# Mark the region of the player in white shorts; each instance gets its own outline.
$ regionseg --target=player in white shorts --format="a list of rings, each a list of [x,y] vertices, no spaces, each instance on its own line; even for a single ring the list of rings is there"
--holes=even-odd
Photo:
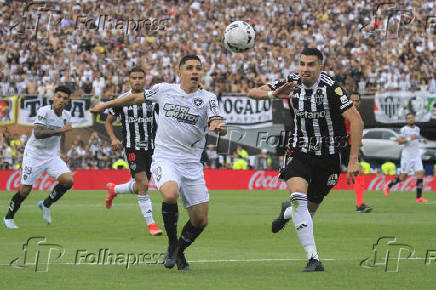
[[[404,144],[401,156],[401,174],[384,186],[384,195],[387,196],[391,187],[396,184],[403,181],[409,173],[415,173],[416,177],[416,202],[427,202],[429,201],[422,197],[423,179],[424,173],[420,150],[419,149],[419,142],[422,140],[426,145],[428,141],[420,136],[420,128],[415,125],[415,116],[410,113],[406,115],[406,121],[407,125],[401,128],[400,135],[398,139],[399,145]]]
[[[34,127],[32,135],[26,145],[23,160],[21,182],[20,190],[12,197],[8,211],[6,215],[3,219],[5,226],[12,229],[19,228],[15,225],[14,216],[21,204],[29,194],[33,186],[45,171],[50,176],[59,182],[45,200],[38,203],[39,208],[42,210],[43,218],[47,223],[51,224],[50,205],[60,199],[65,192],[71,188],[73,184],[73,180],[71,172],[62,158],[66,159],[65,133],[72,130],[70,122],[71,114],[63,109],[68,105],[71,93],[71,89],[66,86],[60,86],[55,89],[55,93],[52,105],[42,106],[37,112],[37,117],[34,122]],[[58,154],[59,149],[61,149],[62,159]]]
[[[179,270],[190,270],[183,251],[201,234],[208,221],[208,208],[209,194],[205,183],[202,164],[200,162],[201,153],[205,147],[207,128],[221,135],[226,135],[226,128],[220,112],[216,96],[200,87],[199,83],[203,72],[203,67],[197,55],[187,55],[180,61],[178,74],[181,84],[159,83],[143,94],[134,94],[98,105],[90,111],[99,113],[109,107],[140,103],[146,100],[158,103],[159,107],[158,127],[155,142],[155,147],[151,169],[155,181],[162,195],[162,213],[169,244],[164,263],[165,268],[172,268],[176,263]],[[183,205],[187,210],[190,218],[184,227],[178,240],[177,235],[177,229],[178,211],[177,200],[180,193]]]

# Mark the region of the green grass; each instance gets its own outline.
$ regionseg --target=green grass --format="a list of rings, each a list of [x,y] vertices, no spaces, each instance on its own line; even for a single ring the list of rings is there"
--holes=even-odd
[[[285,230],[277,234],[270,233],[271,221],[278,211],[281,201],[289,197],[285,191],[211,191],[209,226],[198,239],[187,251],[187,257],[191,262],[192,272],[179,272],[175,269],[167,270],[162,265],[150,264],[131,265],[127,270],[125,265],[75,265],[76,250],[84,248],[89,254],[107,248],[113,253],[160,253],[166,250],[167,237],[149,237],[135,197],[130,195],[118,196],[111,211],[104,207],[105,191],[71,191],[52,207],[53,225],[43,224],[40,211],[36,206],[37,201],[45,198],[47,192],[35,192],[26,199],[16,217],[16,222],[20,229],[11,231],[0,225],[0,289],[154,289],[158,288],[197,289],[277,289],[281,288],[308,289],[426,289],[434,287],[433,277],[436,272],[436,260],[429,265],[423,264],[427,249],[436,250],[436,196],[434,192],[424,194],[431,202],[427,204],[415,204],[413,192],[391,193],[388,198],[379,192],[366,192],[365,201],[375,209],[370,214],[359,214],[354,211],[354,194],[350,191],[333,191],[320,208],[314,219],[317,246],[326,271],[322,273],[300,273],[305,264],[305,255],[296,236],[293,226],[288,225]],[[409,244],[415,248],[414,257],[422,259],[400,260],[399,272],[385,272],[383,266],[364,268],[359,265],[362,259],[373,256],[372,246],[380,236],[395,236],[398,243]],[[8,265],[15,257],[23,257],[22,245],[31,236],[45,236],[48,243],[59,244],[65,248],[65,254],[59,259],[52,258],[47,272],[35,272],[35,266],[29,265],[23,268],[16,268]],[[159,193],[151,192],[156,222],[163,228]],[[9,201],[13,193],[2,191],[0,195],[0,214],[6,212]],[[179,232],[187,219],[186,211],[180,209]]]

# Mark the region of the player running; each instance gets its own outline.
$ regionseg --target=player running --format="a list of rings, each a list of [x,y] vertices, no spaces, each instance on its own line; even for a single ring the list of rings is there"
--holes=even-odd
[[[52,105],[47,105],[40,108],[37,112],[37,117],[34,122],[34,128],[31,136],[25,147],[22,169],[21,183],[20,190],[12,197],[7,214],[2,220],[7,228],[14,229],[18,228],[13,217],[31,191],[33,186],[45,171],[51,177],[55,179],[59,182],[45,200],[38,202],[38,207],[42,210],[43,220],[50,224],[52,220],[50,212],[50,208],[52,204],[60,199],[73,185],[73,178],[71,173],[64,160],[68,161],[66,143],[65,133],[71,131],[72,127],[70,123],[71,116],[70,112],[64,110],[68,103],[72,92],[70,88],[66,86],[56,87]],[[61,156],[57,155],[60,148]]]
[[[401,128],[399,137],[397,141],[400,145],[404,145],[401,156],[401,174],[384,186],[384,195],[388,196],[390,188],[394,185],[404,180],[410,172],[414,172],[416,176],[416,202],[428,202],[428,200],[422,197],[423,179],[424,174],[422,161],[419,146],[419,142],[422,140],[427,145],[428,140],[420,136],[420,128],[415,123],[415,116],[411,113],[406,114],[406,121],[407,125]]]
[[[155,111],[156,104],[147,101],[142,104],[111,108],[107,117],[105,125],[106,131],[110,137],[112,142],[112,150],[121,150],[121,142],[115,135],[112,123],[120,116],[122,126],[123,146],[125,154],[129,163],[129,167],[132,178],[130,181],[124,184],[116,185],[112,183],[107,184],[108,194],[106,198],[106,207],[111,209],[113,200],[118,194],[129,193],[134,193],[138,194],[138,205],[145,219],[148,230],[151,236],[161,236],[162,232],[154,221],[152,211],[152,203],[148,194],[148,184],[151,177],[150,165],[151,166],[154,144],[154,139],[156,130]],[[129,72],[129,82],[131,89],[117,98],[125,97],[132,93],[143,93],[145,85],[145,72],[142,68],[136,67]]]
[[[198,56],[194,55],[186,55],[180,60],[178,75],[181,84],[158,83],[143,94],[134,94],[96,106],[90,110],[94,112],[100,112],[109,107],[122,106],[150,101],[158,103],[159,107],[158,127],[155,142],[155,147],[151,169],[155,181],[162,195],[162,212],[165,228],[168,238],[168,248],[164,262],[165,268],[172,268],[176,263],[179,270],[190,270],[184,252],[202,232],[208,223],[209,194],[205,182],[202,163],[201,165],[200,158],[206,142],[205,137],[208,129],[222,135],[226,135],[226,128],[220,113],[217,99],[214,94],[202,89],[199,85],[203,70],[203,66]],[[183,204],[189,215],[189,219],[185,225],[179,238],[177,236],[178,207],[177,202],[179,193]]]
[[[337,183],[340,172],[340,149],[347,137],[344,119],[350,121],[351,135],[351,147],[349,161],[347,169],[347,178],[354,180],[354,175],[358,175],[360,168],[358,160],[358,154],[362,136],[363,123],[352,102],[337,82],[321,71],[323,58],[322,54],[317,48],[305,48],[301,53],[298,73],[291,74],[286,79],[277,81],[249,90],[249,96],[254,99],[273,98],[288,99],[293,126],[291,136],[288,145],[292,154],[291,158],[286,158],[287,161],[279,177],[285,180],[290,192],[290,202],[283,203],[280,214],[273,222],[272,227],[273,233],[281,230],[288,221],[292,218],[300,242],[306,252],[308,263],[302,272],[324,271],[324,265],[320,262],[314,239],[312,218],[324,198]]]

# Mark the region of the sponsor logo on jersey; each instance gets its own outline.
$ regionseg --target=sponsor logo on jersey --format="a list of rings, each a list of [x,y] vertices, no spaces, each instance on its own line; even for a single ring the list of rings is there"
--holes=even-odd
[[[219,115],[219,113],[218,104],[216,100],[211,100],[209,101],[210,109],[214,115]]]
[[[177,105],[171,104],[166,103],[163,108],[166,117],[171,117],[175,118],[180,122],[188,123],[193,125],[197,123],[199,116],[197,115],[192,114],[188,113],[190,108],[186,106]]]
[[[326,116],[326,112],[324,111],[315,112],[303,111],[297,111],[296,114],[297,117],[308,119],[312,119],[323,118]]]
[[[151,122],[153,121],[153,117],[127,117],[126,120],[127,123],[142,123]]]

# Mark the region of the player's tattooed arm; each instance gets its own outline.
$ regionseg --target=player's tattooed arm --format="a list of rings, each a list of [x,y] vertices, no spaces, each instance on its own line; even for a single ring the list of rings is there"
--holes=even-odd
[[[108,135],[110,136],[111,140],[112,151],[114,151],[121,150],[122,148],[120,140],[117,138],[114,132],[114,129],[112,124],[116,117],[114,115],[110,114],[108,114],[105,123],[105,128]]]
[[[214,117],[209,120],[209,125],[208,123],[209,129],[210,131],[214,131],[217,134],[221,136],[225,136],[227,133],[227,126],[226,124],[221,117]]]
[[[124,97],[113,100],[95,105],[94,107],[90,109],[90,112],[95,113],[102,112],[107,109],[109,108],[126,106],[138,104],[145,102],[144,94],[142,91],[141,93],[137,93],[133,94],[133,93]]]
[[[33,131],[36,139],[45,139],[54,136],[58,136],[64,133],[72,130],[72,128],[71,124],[66,124],[64,127],[57,129],[54,130],[48,129],[42,126],[36,125],[35,126]]]

